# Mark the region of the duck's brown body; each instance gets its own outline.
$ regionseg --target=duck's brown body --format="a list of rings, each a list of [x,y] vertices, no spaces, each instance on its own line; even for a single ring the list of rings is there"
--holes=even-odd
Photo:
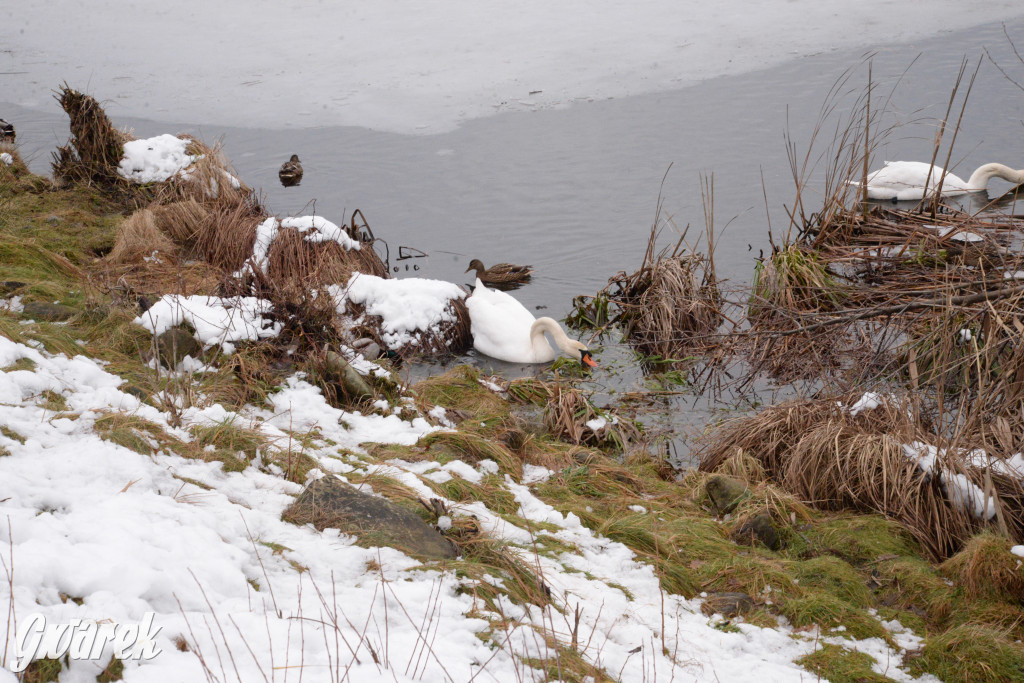
[[[533,272],[532,266],[522,266],[505,263],[496,264],[486,269],[480,260],[474,258],[465,272],[476,270],[477,277],[485,284],[499,285],[504,284],[521,284],[529,281]]]

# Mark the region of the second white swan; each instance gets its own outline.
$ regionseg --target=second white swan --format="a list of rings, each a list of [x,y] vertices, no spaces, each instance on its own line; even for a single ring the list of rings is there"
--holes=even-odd
[[[559,354],[544,335],[549,334],[559,350],[589,366],[597,366],[586,345],[567,336],[557,321],[548,317],[535,318],[520,302],[510,295],[500,291],[487,289],[478,278],[474,292],[466,301],[470,316],[473,345],[477,351],[497,359],[517,363],[546,363],[554,360]]]
[[[1024,183],[1024,170],[1015,170],[1002,164],[994,163],[985,164],[976,169],[967,181],[951,173],[945,173],[943,168],[923,162],[903,161],[886,162],[884,167],[867,175],[868,197],[872,199],[919,200],[928,195],[933,195],[942,178],[941,194],[947,196],[986,191],[989,180],[995,177],[1001,178],[1017,185]],[[851,181],[852,185],[860,187],[860,182]]]

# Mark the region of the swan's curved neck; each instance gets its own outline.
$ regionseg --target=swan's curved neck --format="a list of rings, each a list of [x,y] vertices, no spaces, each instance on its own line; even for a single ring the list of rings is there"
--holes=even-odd
[[[989,163],[981,166],[975,170],[968,181],[968,186],[973,189],[986,189],[989,180],[994,177],[998,177],[1008,181],[1016,185],[1024,182],[1024,170],[1015,170],[999,163]]]
[[[543,336],[545,332],[550,334],[556,345],[564,352],[570,355],[574,355],[578,353],[577,349],[572,345],[572,341],[564,332],[558,322],[549,317],[542,317],[535,320],[531,327],[530,334],[531,342],[534,344],[539,337],[543,342]]]

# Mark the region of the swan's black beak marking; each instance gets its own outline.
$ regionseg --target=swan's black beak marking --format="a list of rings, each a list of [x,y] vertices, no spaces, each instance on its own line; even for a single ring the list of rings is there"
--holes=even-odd
[[[598,367],[597,363],[593,359],[590,351],[586,350],[581,350],[581,363],[588,366],[593,367]]]

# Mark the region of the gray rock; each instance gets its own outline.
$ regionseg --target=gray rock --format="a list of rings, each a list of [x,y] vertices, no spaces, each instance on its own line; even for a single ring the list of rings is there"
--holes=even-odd
[[[353,399],[373,398],[375,394],[373,389],[363,376],[351,366],[349,362],[340,355],[332,351],[327,351],[327,365],[347,395]]]
[[[725,514],[731,512],[747,494],[747,487],[743,482],[737,479],[723,475],[715,475],[710,477],[706,485],[706,490],[709,497],[718,514]]]
[[[60,222],[61,219],[56,215],[54,214],[49,215],[46,220],[48,224],[54,225]]]
[[[363,357],[369,360],[374,360],[380,357],[382,353],[381,348],[377,342],[372,339],[367,337],[363,337],[354,341],[351,347],[363,355]]]
[[[134,396],[145,402],[149,397],[148,392],[141,388],[132,384],[125,384],[120,387],[121,391]]]
[[[380,346],[375,342],[371,342],[360,349],[360,353],[368,360],[374,360],[380,357],[382,354]]]
[[[732,618],[748,612],[754,608],[754,601],[748,594],[737,592],[717,592],[709,594],[702,604],[701,609],[704,614],[709,615],[717,613],[727,618]]]
[[[202,346],[189,331],[181,327],[174,327],[157,336],[157,354],[161,362],[169,368],[174,368],[187,355],[197,358],[202,353]]]
[[[76,314],[76,310],[66,305],[42,302],[32,302],[24,304],[23,316],[34,320],[41,321],[55,322],[68,320]]]
[[[319,530],[337,527],[343,533],[355,535],[363,543],[370,546],[390,546],[411,554],[431,559],[453,559],[457,554],[454,545],[421,519],[416,513],[382,498],[364,493],[333,476],[328,475],[312,483],[284,513],[282,519],[297,524],[310,523]]]
[[[781,546],[781,540],[769,514],[761,513],[741,524],[734,532],[732,537],[735,542],[752,546],[760,543],[772,550],[778,550]]]

